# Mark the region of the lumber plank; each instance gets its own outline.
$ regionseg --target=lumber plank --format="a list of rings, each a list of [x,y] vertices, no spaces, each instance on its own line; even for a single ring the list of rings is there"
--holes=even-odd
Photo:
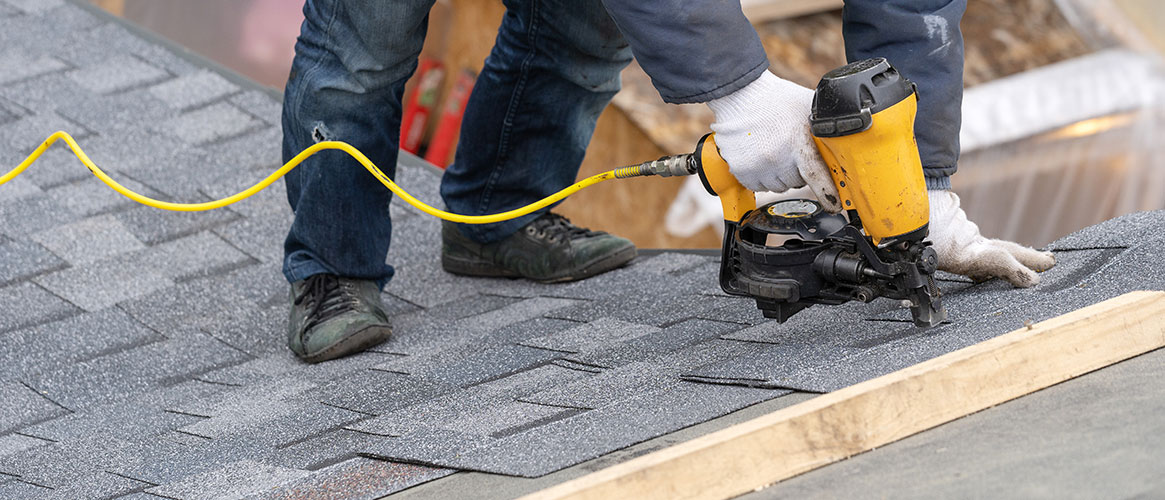
[[[841,8],[844,0],[742,0],[741,5],[744,13],[751,23],[757,24],[775,20],[793,17]]]
[[[866,451],[1129,358],[1165,346],[1165,292],[1132,292],[832,393],[558,485],[524,497],[528,499],[683,498],[729,498]]]

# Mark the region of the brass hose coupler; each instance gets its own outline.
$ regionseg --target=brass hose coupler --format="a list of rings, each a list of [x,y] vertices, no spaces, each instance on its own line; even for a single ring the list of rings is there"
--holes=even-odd
[[[691,154],[663,156],[656,160],[622,168],[615,169],[615,178],[624,178],[654,175],[664,177],[694,175],[698,169],[696,158]]]

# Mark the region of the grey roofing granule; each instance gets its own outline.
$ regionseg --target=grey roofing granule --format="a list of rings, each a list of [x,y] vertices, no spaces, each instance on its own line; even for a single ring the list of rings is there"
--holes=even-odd
[[[68,413],[66,409],[54,403],[24,384],[13,381],[0,381],[0,399],[6,403],[0,406],[0,433],[7,433],[16,430],[25,425],[45,420]]]
[[[83,265],[121,254],[145,248],[120,222],[111,216],[106,215],[83,220],[78,222],[63,225],[31,235],[32,239],[72,265]]]
[[[277,487],[267,492],[251,497],[257,500],[290,500],[304,498],[311,498],[321,500],[351,500],[379,498],[405,489],[415,485],[449,475],[457,471],[358,457],[319,470],[301,479]]]
[[[0,84],[6,84],[32,78],[40,75],[64,70],[70,67],[67,64],[51,56],[34,56],[18,50],[7,50],[0,54]]]
[[[21,282],[16,284],[0,288],[0,304],[5,304],[0,310],[0,333],[24,327],[31,326],[59,319],[79,313],[79,309],[35,284],[27,282]]]
[[[238,87],[215,72],[202,70],[152,87],[149,92],[162,101],[175,108],[186,109],[208,104],[239,91]]]
[[[102,63],[71,72],[69,76],[81,86],[97,94],[107,94],[144,86],[171,78],[169,73],[135,56],[129,55],[119,55]]]
[[[24,239],[8,241],[0,238],[0,255],[4,255],[4,264],[0,269],[0,287],[5,285],[40,274],[53,271],[64,267],[68,264],[40,245]]]
[[[208,107],[188,112],[161,125],[161,130],[192,144],[203,144],[218,140],[240,135],[263,126],[263,122],[246,113],[229,103],[215,103]]]
[[[178,482],[151,488],[147,492],[167,497],[181,498],[185,500],[222,500],[241,499],[250,495],[261,493],[282,484],[299,479],[307,475],[306,471],[285,468],[248,460],[244,460],[227,465],[223,468],[192,476]]]

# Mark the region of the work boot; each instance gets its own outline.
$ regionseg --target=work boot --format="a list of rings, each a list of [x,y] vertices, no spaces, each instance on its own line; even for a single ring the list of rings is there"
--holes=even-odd
[[[291,308],[288,326],[288,347],[299,357],[308,363],[316,363],[359,352],[384,341],[391,335],[391,328],[379,298],[380,290],[374,281],[343,278],[330,274],[317,274],[291,285]]]
[[[444,221],[442,228],[442,266],[448,272],[461,275],[491,277],[518,277],[546,283],[573,281],[599,274],[624,265],[636,256],[636,248],[629,240],[602,232],[593,231],[575,226],[565,217],[548,212],[535,219],[510,236],[500,241],[487,244],[478,243],[465,236],[454,223]]]

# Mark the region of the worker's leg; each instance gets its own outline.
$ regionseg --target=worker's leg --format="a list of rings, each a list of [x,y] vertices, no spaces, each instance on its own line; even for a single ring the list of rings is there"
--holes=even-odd
[[[507,11],[492,51],[469,99],[454,163],[447,169],[440,189],[445,202],[455,212],[470,214],[492,213],[523,206],[573,184],[599,115],[620,87],[619,73],[631,59],[630,49],[599,0],[506,0]],[[481,243],[501,240],[532,220],[537,214],[507,222],[485,226],[462,226],[465,233]]]
[[[949,176],[955,172],[959,154],[964,55],[960,22],[966,7],[966,0],[846,0],[843,13],[845,43],[848,60],[853,61],[873,57],[884,57],[903,74],[918,86],[919,106],[915,129],[928,186],[932,188],[949,188]]]
[[[425,34],[428,11],[434,0],[308,0],[304,8],[305,18],[295,50],[296,54],[284,97],[283,126],[284,135],[283,154],[286,161],[314,143],[325,140],[345,141],[362,151],[388,175],[394,176],[398,148],[402,93],[405,82],[414,71]],[[384,263],[390,240],[389,192],[360,165],[340,151],[327,151],[314,155],[286,176],[287,195],[296,216],[285,243],[284,273],[291,283],[322,273],[375,281],[381,287],[392,277],[393,269]]]

